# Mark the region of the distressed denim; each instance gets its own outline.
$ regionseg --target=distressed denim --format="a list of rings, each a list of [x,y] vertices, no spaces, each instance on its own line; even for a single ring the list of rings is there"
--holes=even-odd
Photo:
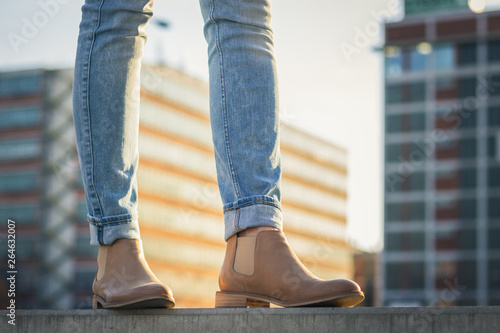
[[[269,0],[199,0],[205,25],[204,32],[208,45],[210,100],[210,113],[219,188],[224,207],[225,239],[248,227],[269,226],[282,230],[281,196],[280,192],[281,166],[279,148],[279,132],[277,78],[270,21]],[[83,6],[76,60],[73,90],[73,113],[79,158],[86,198],[92,245],[108,245],[121,238],[140,238],[137,208],[138,131],[140,91],[140,68],[146,36],[145,29],[153,13],[152,0],[87,0]]]

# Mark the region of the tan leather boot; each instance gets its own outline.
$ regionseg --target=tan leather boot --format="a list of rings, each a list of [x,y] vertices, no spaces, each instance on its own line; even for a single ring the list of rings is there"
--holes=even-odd
[[[270,303],[285,307],[313,306],[322,307],[351,307],[359,303],[364,299],[364,295],[360,288],[355,282],[344,279],[339,279],[326,281],[318,278],[309,271],[300,261],[289,246],[283,233],[279,231],[261,231],[256,237],[239,237],[235,235],[228,240],[225,258],[220,274],[219,281],[220,291],[216,293],[216,307],[269,307]]]
[[[135,239],[119,239],[109,246],[102,246],[99,248],[98,263],[98,271],[94,280],[93,287],[93,308],[125,308],[129,309],[146,308],[174,308],[175,302],[171,290],[157,279],[150,269],[144,257],[141,240]]]

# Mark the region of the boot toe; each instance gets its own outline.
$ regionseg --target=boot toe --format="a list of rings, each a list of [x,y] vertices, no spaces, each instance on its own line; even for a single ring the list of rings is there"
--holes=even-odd
[[[326,281],[331,283],[333,289],[338,292],[361,292],[361,289],[359,285],[355,282],[351,280],[347,279],[334,279],[336,280]]]
[[[323,281],[316,283],[312,289],[311,287],[310,294],[311,296],[320,298],[329,296],[334,297],[347,294],[363,294],[358,284],[353,281],[346,279],[336,279],[334,280]]]
[[[120,295],[116,295],[115,299],[111,299],[110,301],[115,302],[126,300],[134,299],[153,298],[157,297],[160,298],[164,298],[173,299],[173,294],[170,288],[164,284],[160,283],[150,282],[137,287],[124,291]]]

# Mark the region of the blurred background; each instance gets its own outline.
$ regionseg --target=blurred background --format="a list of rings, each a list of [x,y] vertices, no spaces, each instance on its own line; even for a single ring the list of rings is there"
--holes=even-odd
[[[356,2],[275,0],[272,5],[280,90],[285,231],[294,250],[308,268],[322,278],[352,278],[362,285],[367,297],[361,306],[454,305],[500,305],[500,10],[500,1],[436,0],[360,0]],[[17,3],[0,2],[0,231],[1,275],[7,276],[7,219],[16,221],[17,307],[22,308],[87,308],[91,306],[91,285],[96,269],[97,247],[90,247],[84,198],[72,124],[71,84],[82,1],[28,0]],[[208,114],[207,59],[198,0],[155,1],[155,14],[150,24],[142,72],[140,129],[139,216],[146,257],[157,276],[174,290],[179,307],[212,307],[224,251],[221,204],[217,188]],[[0,305],[7,301],[7,286],[0,283]]]

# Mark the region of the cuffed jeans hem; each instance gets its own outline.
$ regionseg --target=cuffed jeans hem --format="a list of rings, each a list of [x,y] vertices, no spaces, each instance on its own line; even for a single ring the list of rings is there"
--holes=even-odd
[[[279,205],[269,202],[264,201],[264,202],[249,204],[236,207],[240,207],[224,211],[225,235],[226,242],[231,237],[241,231],[251,227],[258,227],[265,226],[277,228],[278,230],[282,231],[283,221],[282,211]]]
[[[111,245],[118,239],[140,239],[140,235],[138,221],[138,213],[128,214],[114,216],[103,218],[95,218],[88,215],[88,217],[90,228],[90,245]]]

